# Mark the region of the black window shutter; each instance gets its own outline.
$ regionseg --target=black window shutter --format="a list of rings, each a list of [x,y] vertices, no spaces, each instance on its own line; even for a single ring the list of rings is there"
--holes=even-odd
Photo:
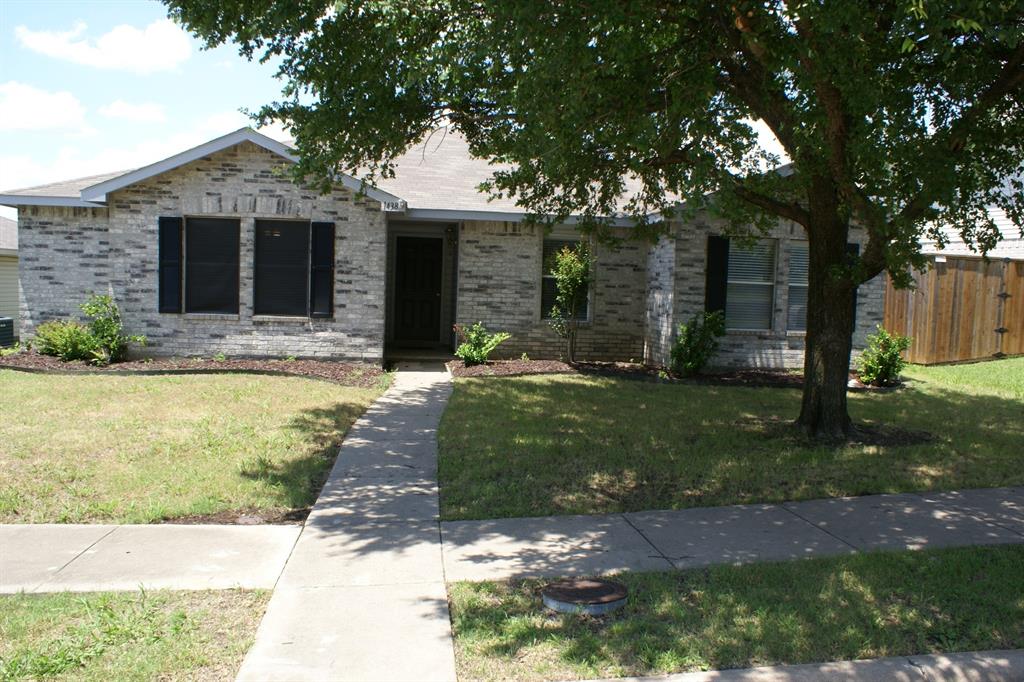
[[[181,285],[182,279],[182,231],[183,221],[181,217],[159,217],[158,225],[158,311],[162,313],[180,313],[182,297]]]
[[[715,235],[710,235],[707,242],[707,256],[706,279],[705,308],[706,312],[725,311],[728,274],[729,238]]]
[[[318,318],[329,318],[333,316],[334,303],[333,299],[335,248],[335,224],[331,222],[312,222],[311,229],[312,233],[310,261],[310,316]]]

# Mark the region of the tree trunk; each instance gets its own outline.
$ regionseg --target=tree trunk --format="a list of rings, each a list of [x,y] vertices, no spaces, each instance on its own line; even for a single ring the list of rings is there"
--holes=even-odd
[[[856,286],[846,266],[848,225],[834,213],[816,221],[813,213],[809,233],[809,276],[803,395],[801,412],[796,424],[809,436],[826,440],[839,440],[848,437],[852,426],[847,407],[847,388],[855,313]]]

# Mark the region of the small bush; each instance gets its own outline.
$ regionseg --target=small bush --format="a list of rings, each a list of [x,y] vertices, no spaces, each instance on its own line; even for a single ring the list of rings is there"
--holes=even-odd
[[[464,361],[466,365],[484,364],[497,346],[511,337],[510,333],[500,332],[489,334],[486,329],[480,321],[467,328],[456,325],[455,330],[461,341],[454,354]]]
[[[39,353],[55,356],[65,361],[84,360],[92,360],[98,348],[97,341],[87,326],[75,321],[56,320],[40,324],[36,330],[34,344]]]
[[[899,383],[900,372],[904,369],[907,363],[902,354],[911,346],[911,338],[890,333],[879,325],[876,333],[867,337],[867,347],[858,360],[859,374],[862,383],[878,386],[894,385]]]
[[[84,360],[97,365],[103,365],[123,360],[130,342],[145,345],[147,339],[143,336],[131,336],[124,334],[119,309],[109,295],[93,295],[80,307],[88,319],[88,325],[75,321],[61,320],[44,323],[36,329],[35,346],[40,353],[55,356],[65,361]]]
[[[718,349],[718,338],[725,334],[725,318],[721,311],[698,313],[687,322],[679,324],[679,333],[671,349],[671,367],[674,373],[684,376],[691,376],[699,373],[706,365]]]
[[[146,340],[145,336],[124,334],[122,319],[117,305],[109,295],[93,295],[80,307],[89,319],[88,327],[97,342],[98,352],[94,353],[93,364],[107,364],[124,360],[130,342],[145,346]]]

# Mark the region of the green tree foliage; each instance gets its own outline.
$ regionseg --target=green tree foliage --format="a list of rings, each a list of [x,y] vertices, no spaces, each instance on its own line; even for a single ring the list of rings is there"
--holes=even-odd
[[[550,312],[550,327],[567,342],[565,349],[567,362],[572,363],[576,362],[576,345],[581,313],[586,308],[588,292],[592,277],[594,259],[588,244],[584,241],[580,241],[573,247],[566,246],[555,252],[550,271],[554,278],[556,289],[555,304]]]
[[[908,266],[922,266],[918,240],[941,223],[957,227],[967,241],[985,250],[999,236],[984,207],[1001,205],[1018,225],[1024,224],[1024,200],[1018,171],[1024,161],[1024,41],[1024,0],[884,0],[878,3],[762,0],[548,2],[543,0],[306,0],[292,3],[246,0],[166,0],[172,16],[212,45],[235,41],[244,56],[279,60],[284,96],[256,112],[258,121],[281,120],[291,126],[301,157],[296,174],[325,186],[339,170],[368,178],[393,172],[392,161],[433,129],[450,125],[467,136],[472,154],[503,163],[483,188],[496,195],[512,196],[546,223],[581,214],[583,227],[600,232],[610,214],[627,214],[637,222],[637,234],[655,235],[665,224],[647,219],[655,212],[680,217],[705,208],[728,220],[734,231],[756,232],[783,218],[802,226],[810,242],[805,398],[798,422],[810,433],[834,438],[849,432],[845,387],[850,358],[855,287],[884,271],[906,285]],[[792,163],[784,172],[763,172],[779,160],[759,142],[754,122],[772,133]],[[856,258],[845,253],[852,223],[864,226],[869,237]]]

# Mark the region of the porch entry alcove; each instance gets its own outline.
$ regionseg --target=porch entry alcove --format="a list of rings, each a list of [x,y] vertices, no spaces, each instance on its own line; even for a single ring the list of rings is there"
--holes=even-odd
[[[455,286],[458,230],[456,225],[445,223],[393,223],[388,227],[386,346],[385,355],[393,359],[400,356],[450,356],[454,348]]]

